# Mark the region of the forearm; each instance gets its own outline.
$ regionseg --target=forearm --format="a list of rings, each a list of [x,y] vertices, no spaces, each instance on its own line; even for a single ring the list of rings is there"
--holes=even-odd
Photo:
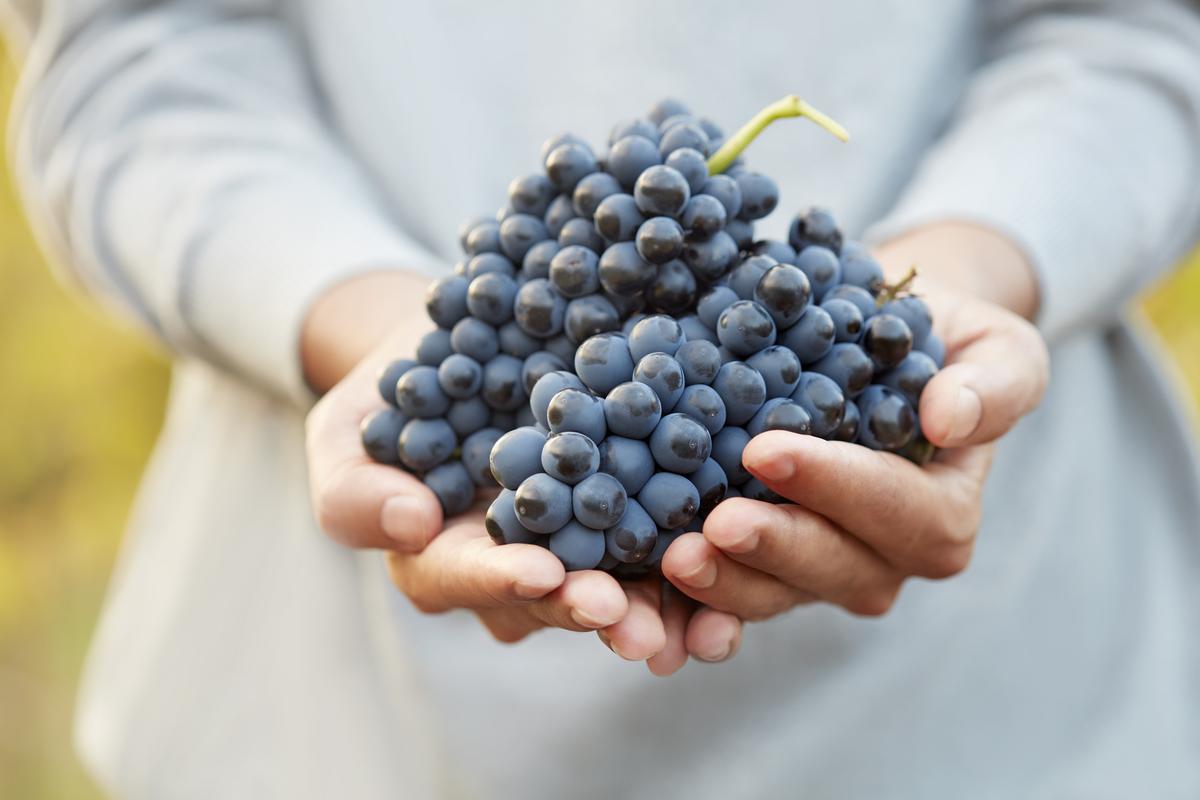
[[[302,368],[307,383],[317,393],[324,393],[339,381],[372,350],[388,338],[411,343],[410,351],[414,348],[419,337],[430,328],[423,303],[429,276],[405,271],[380,271],[356,276],[331,287],[312,304],[302,326],[299,345]],[[395,356],[409,356],[412,352],[396,352]]]
[[[948,221],[919,227],[882,243],[875,252],[884,268],[889,283],[900,280],[913,265],[918,269],[917,289],[929,281],[958,290],[1008,309],[1027,319],[1033,319],[1039,307],[1038,284],[1033,267],[1019,247],[1001,234],[987,227],[970,223]]]

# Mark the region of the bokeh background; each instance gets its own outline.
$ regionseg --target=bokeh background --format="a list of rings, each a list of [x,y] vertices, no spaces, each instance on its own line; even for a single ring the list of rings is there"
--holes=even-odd
[[[116,324],[56,283],[28,233],[5,166],[0,168],[0,798],[99,798],[72,754],[70,724],[75,686],[137,482],[162,420],[168,377],[167,356],[135,332]],[[1200,250],[1169,279],[1151,291],[1141,303],[1177,365],[1193,401],[1200,405]],[[5,108],[16,71],[0,50],[0,108]]]

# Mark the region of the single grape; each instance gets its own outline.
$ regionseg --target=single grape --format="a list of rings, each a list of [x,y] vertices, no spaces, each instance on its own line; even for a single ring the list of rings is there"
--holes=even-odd
[[[690,188],[686,178],[676,169],[662,165],[647,168],[636,180],[633,193],[638,209],[644,214],[651,216],[663,216],[676,217],[680,214],[690,198]]]
[[[690,199],[682,212],[681,219],[682,225],[688,232],[700,237],[708,237],[723,229],[727,220],[727,213],[724,207],[718,199],[706,194],[695,194]]]
[[[896,451],[908,445],[918,434],[917,416],[913,408],[900,392],[880,385],[872,385],[863,391],[858,401],[861,418],[857,441],[875,450]]]
[[[840,253],[843,237],[832,214],[826,209],[814,207],[802,215],[797,215],[793,220],[789,229],[788,237],[790,245],[801,255],[807,247],[814,246],[824,247],[836,254]]]
[[[791,395],[791,399],[807,411],[812,420],[812,435],[826,439],[832,438],[842,421],[845,410],[850,404],[840,386],[831,378],[815,372],[806,372],[801,375],[795,391]]]
[[[639,176],[647,169],[662,164],[662,159],[657,146],[657,134],[654,140],[638,135],[629,135],[612,144],[608,154],[607,169],[627,191],[632,191]]]
[[[784,332],[782,344],[792,350],[800,359],[804,366],[813,363],[827,354],[834,344],[836,329],[831,317],[821,306],[809,305],[798,322]]]
[[[629,334],[628,343],[629,350],[635,363],[651,353],[658,352],[673,355],[685,341],[683,331],[676,320],[667,315],[657,314],[645,318],[636,324]]]
[[[860,414],[857,405],[854,401],[846,401],[845,408],[841,423],[829,438],[835,441],[853,442],[857,440],[860,424]]]
[[[530,248],[522,262],[521,276],[528,280],[539,278],[548,278],[550,262],[561,248],[557,241],[550,239],[536,243]]]
[[[377,382],[378,390],[382,398],[392,406],[396,406],[397,402],[395,392],[397,382],[402,375],[417,365],[417,361],[410,359],[398,359],[390,362],[377,373]]]
[[[837,383],[847,397],[854,398],[870,384],[873,372],[873,365],[871,360],[858,345],[849,343],[838,343],[833,346],[828,354],[812,365],[811,370],[829,377]]]
[[[806,248],[796,256],[795,264],[808,277],[812,290],[812,298],[818,302],[824,299],[828,292],[842,281],[841,265],[836,255],[830,250],[824,247],[814,245]]]
[[[699,125],[687,121],[673,126],[661,136],[659,146],[660,153],[665,159],[680,149],[690,149],[696,151],[703,157],[707,157],[710,149],[710,143],[707,135]]]
[[[828,297],[821,304],[821,308],[828,313],[834,324],[835,334],[834,338],[835,342],[858,342],[863,331],[864,319],[858,307],[848,300],[838,297]]]
[[[561,194],[551,201],[543,218],[549,236],[558,239],[562,229],[567,222],[575,217],[571,195]]]
[[[682,368],[675,359],[663,352],[653,352],[638,360],[633,376],[635,381],[648,385],[658,396],[664,412],[670,412],[682,394],[685,384]]]
[[[713,197],[721,203],[725,210],[727,218],[731,220],[735,219],[741,211],[742,201],[741,191],[736,181],[731,177],[722,174],[710,176],[705,182],[701,190],[702,194]]]
[[[912,332],[906,323],[900,318],[887,313],[879,313],[867,320],[864,329],[862,340],[862,348],[872,360],[876,370],[883,371],[896,367],[908,356],[912,348]]]
[[[636,135],[644,137],[657,143],[659,136],[657,125],[647,119],[639,117],[625,120],[617,123],[611,130],[608,140],[610,146],[626,136]]]
[[[486,217],[476,217],[462,223],[458,229],[458,238],[460,246],[464,253],[468,252],[468,237],[471,231],[477,226],[492,221]]]
[[[500,226],[500,236],[502,252],[515,263],[521,263],[530,248],[538,242],[548,239],[549,235],[543,222],[540,217],[522,213],[514,213],[505,219]]]
[[[608,430],[618,436],[639,439],[646,438],[652,433],[662,417],[662,406],[657,394],[648,385],[630,380],[615,386],[602,401]]]
[[[564,361],[568,365],[573,363],[577,347],[566,336],[560,335],[544,340],[543,344],[545,350],[554,354]]]
[[[534,279],[527,282],[518,289],[514,304],[514,318],[521,329],[533,336],[543,338],[554,336],[562,331],[566,307],[566,301],[554,288],[550,281],[545,279]]]
[[[553,433],[547,439],[541,451],[541,463],[543,471],[558,480],[570,485],[576,484],[599,469],[600,458],[597,446],[588,436],[572,431],[560,433]]]
[[[562,248],[550,262],[550,283],[559,293],[568,298],[577,298],[596,292],[599,288],[598,257],[595,252],[585,247],[575,245]]]
[[[725,404],[726,412],[726,424],[740,426],[749,421],[767,399],[765,382],[760,374],[750,366],[740,361],[731,361],[722,366],[715,377],[712,385]]]
[[[556,355],[547,351],[542,350],[528,356],[523,363],[521,377],[523,386],[527,394],[532,394],[534,387],[540,378],[551,372],[568,369],[568,365]]]
[[[508,188],[508,205],[517,213],[533,215],[540,218],[544,215],[550,202],[556,194],[555,188],[544,174],[536,173],[512,179]]]
[[[726,474],[731,486],[744,484],[751,477],[749,473],[744,467],[741,460],[743,451],[751,438],[745,429],[735,426],[726,426],[713,437],[712,451],[711,456],[718,464]]]
[[[881,265],[872,257],[868,254],[864,253],[847,254],[843,253],[840,260],[842,273],[841,283],[858,286],[868,291],[873,295],[877,295],[882,289],[884,285],[884,274]]]
[[[600,470],[617,478],[630,496],[635,495],[656,471],[655,464],[648,445],[645,441],[612,435],[599,444],[600,456]]]
[[[492,416],[492,410],[480,397],[476,396],[467,399],[455,401],[451,404],[445,415],[446,420],[460,439],[464,438],[488,425]]]
[[[675,259],[659,266],[656,278],[645,294],[650,305],[655,311],[677,316],[694,305],[698,289],[695,276],[683,261]]]
[[[772,398],[767,401],[746,425],[746,431],[752,436],[756,436],[766,431],[783,430],[800,434],[812,434],[812,418],[804,408],[788,398]]]
[[[700,499],[698,512],[700,516],[706,516],[720,502],[724,499],[729,488],[728,479],[724,471],[714,459],[710,458],[703,463],[699,469],[688,476],[697,489]]]
[[[457,276],[445,276],[431,283],[426,292],[425,303],[427,312],[431,320],[440,327],[448,329],[468,314],[467,297],[468,280]]]
[[[707,340],[699,340],[688,337],[687,341],[676,350],[675,357],[684,372],[686,386],[698,385],[711,385],[721,365],[720,354],[717,345]]]
[[[632,241],[646,218],[640,210],[634,197],[629,194],[616,194],[606,197],[598,206],[594,215],[594,228],[609,243]]]
[[[649,439],[650,448],[656,462],[662,469],[681,474],[688,474],[698,469],[711,453],[711,433],[704,423],[685,413],[672,413],[663,417]],[[715,396],[710,387],[695,387],[701,390],[706,389]]]
[[[775,324],[771,316],[763,306],[753,301],[739,300],[728,307],[719,317],[716,331],[720,343],[736,355],[745,357],[755,353],[775,343],[777,333]]]
[[[620,182],[611,174],[604,172],[597,172],[584,177],[576,186],[572,195],[572,206],[578,217],[588,221],[592,220],[597,207],[602,200],[611,195],[621,193],[622,189]]]
[[[604,473],[595,473],[585,478],[575,485],[572,495],[574,516],[578,521],[590,528],[597,529],[606,529],[618,523],[625,511],[627,503],[627,493],[619,481],[611,475]]]
[[[554,433],[580,432],[597,444],[604,439],[607,431],[602,400],[585,390],[568,388],[560,391],[552,397],[546,411],[549,429]]]
[[[697,305],[697,315],[706,326],[715,331],[721,313],[732,304],[740,299],[736,292],[728,286],[719,285],[709,288],[699,299]]]
[[[618,521],[605,530],[606,549],[609,555],[619,563],[634,564],[644,560],[654,547],[657,536],[657,527],[653,520],[636,500],[629,498],[624,505],[624,510]]]
[[[474,484],[481,487],[495,486],[497,482],[492,475],[490,464],[490,454],[495,444],[504,434],[502,430],[490,427],[485,427],[473,433],[462,441],[461,448],[461,461]]]
[[[700,497],[695,485],[684,476],[668,472],[658,472],[652,476],[638,494],[636,499],[659,527],[668,529],[679,528],[691,521],[699,509]]]
[[[760,173],[752,172],[743,172],[736,177],[743,201],[739,217],[748,221],[757,220],[770,214],[777,207],[779,200],[779,190],[777,184],[769,177]]]
[[[914,408],[918,409],[921,394],[926,384],[938,372],[938,365],[930,356],[923,352],[914,350],[902,359],[898,365],[882,374],[878,379],[879,384],[901,392]]]
[[[409,419],[404,413],[393,407],[389,406],[374,411],[363,420],[360,426],[361,439],[364,449],[373,460],[385,464],[399,464],[398,441],[401,431]]]
[[[807,276],[798,268],[790,264],[780,263],[767,270],[760,279],[753,291],[753,299],[761,305],[771,316],[778,330],[783,330],[795,324],[803,314],[808,305],[811,289]]]
[[[431,469],[449,458],[457,445],[457,439],[453,430],[444,419],[410,419],[404,426],[398,439],[398,457],[403,464],[413,470],[423,472]]]
[[[577,217],[566,221],[563,225],[557,238],[557,244],[562,248],[573,246],[578,246],[586,248],[591,251],[598,253],[604,249],[605,243],[603,239],[596,231],[593,223],[585,219]]]
[[[499,326],[512,319],[513,304],[517,291],[517,285],[514,279],[501,273],[486,273],[475,278],[470,282],[466,299],[466,303],[471,315],[493,326]]]
[[[522,360],[503,354],[499,354],[483,365],[483,377],[480,395],[488,405],[494,409],[512,412],[522,406],[528,399],[521,380]]]
[[[417,346],[416,353],[418,364],[436,367],[447,357],[456,351],[453,342],[452,332],[441,328],[436,328],[422,336]]]
[[[596,160],[589,148],[582,144],[567,143],[554,148],[545,159],[545,170],[549,179],[559,191],[568,194],[572,192],[581,179],[597,170]]]
[[[523,526],[515,513],[515,492],[509,489],[503,489],[491,504],[485,516],[485,528],[495,544],[530,544],[541,541],[541,535]]]
[[[675,407],[674,411],[689,416],[704,426],[710,434],[715,434],[723,428],[726,420],[726,410],[723,402],[717,393],[711,386],[702,384],[687,385],[682,395]]]
[[[541,146],[539,153],[541,162],[543,166],[548,159],[551,152],[561,145],[568,144],[574,144],[590,150],[590,147],[585,140],[572,133],[563,131],[556,134],[545,140]]]
[[[683,259],[700,281],[713,282],[724,276],[738,256],[738,245],[725,229],[707,237],[690,235],[685,238],[683,253]]]
[[[729,219],[726,225],[724,232],[732,238],[738,250],[748,250],[752,245],[755,238],[753,223],[739,218]]]
[[[420,365],[406,372],[397,383],[396,394],[398,408],[408,417],[429,419],[442,416],[448,408],[450,399],[442,389],[439,381],[438,370],[430,366]]]
[[[451,354],[437,369],[438,383],[442,390],[448,397],[459,400],[475,396],[479,391],[482,381],[482,368],[480,364],[470,357],[459,354]]]
[[[794,352],[785,346],[775,345],[763,349],[747,359],[746,363],[760,374],[764,381],[768,398],[787,397],[795,390],[801,376],[801,362]]]
[[[684,237],[683,228],[673,218],[660,216],[648,219],[639,228],[634,239],[638,252],[645,260],[653,264],[662,264],[673,259],[682,252]]]
[[[494,221],[485,221],[473,227],[467,236],[465,250],[466,254],[472,256],[492,252],[497,253],[501,252],[499,228],[499,223]]]
[[[613,333],[602,333],[585,339],[576,351],[574,361],[575,372],[587,387],[600,396],[608,395],[616,386],[630,380],[634,366],[627,342],[623,336]]]
[[[606,552],[606,540],[603,532],[588,527],[573,519],[548,537],[548,547],[553,554],[558,557],[567,571],[591,570],[597,567]]]
[[[574,343],[580,343],[592,336],[607,332],[619,330],[622,322],[615,306],[602,294],[593,294],[571,300],[568,304],[564,320],[564,331],[569,340]]]
[[[664,161],[665,165],[679,171],[685,178],[693,195],[702,190],[709,177],[706,159],[704,155],[698,150],[686,147],[682,147],[673,150]]]
[[[900,318],[907,324],[912,334],[912,340],[915,347],[921,350],[932,330],[932,316],[927,305],[918,296],[908,295],[887,302],[879,309],[879,313],[892,315]]]
[[[750,251],[750,255],[765,255],[775,259],[778,263],[795,265],[797,253],[790,245],[782,241],[771,239],[764,239],[754,243]]]
[[[514,504],[517,519],[526,528],[537,533],[551,534],[565,526],[572,518],[572,491],[570,486],[544,473],[539,473],[530,476],[521,483],[515,491]]]
[[[738,296],[742,300],[752,300],[756,288],[761,280],[770,269],[777,266],[777,262],[769,256],[760,255],[746,258],[731,271],[729,278],[729,286]]]
[[[711,343],[715,347],[719,345],[719,341],[714,331],[705,326],[695,314],[688,314],[678,318],[678,321],[688,341],[701,341]]]
[[[868,291],[860,287],[842,283],[832,288],[824,297],[822,301],[823,305],[833,299],[839,299],[849,301],[857,307],[864,321],[877,312],[875,300]]]
[[[946,354],[945,344],[941,338],[934,334],[928,334],[917,349],[925,353],[931,357],[939,369],[944,366]]]
[[[622,330],[622,335],[628,337],[634,326],[643,319],[645,319],[648,315],[644,313],[634,313],[623,323]]]
[[[542,471],[541,452],[547,440],[547,436],[533,427],[517,427],[500,436],[491,449],[489,457],[489,468],[494,479],[503,487],[514,490],[527,478]]]
[[[673,98],[663,98],[655,103],[645,117],[655,125],[661,125],[664,121],[673,116],[684,115],[690,114],[688,108],[680,101]]]
[[[618,295],[632,295],[645,289],[653,283],[657,275],[656,267],[644,259],[633,242],[619,242],[609,246],[600,257],[598,267],[599,282],[605,291]]]
[[[531,336],[523,330],[515,322],[510,320],[499,328],[497,334],[500,352],[523,359],[542,349],[542,342],[537,338]]]
[[[705,118],[700,118],[697,122],[705,132],[713,143],[715,153],[715,140],[724,139],[724,134],[722,130],[716,123],[709,119]]]
[[[467,263],[466,279],[470,281],[481,275],[489,273],[500,273],[513,278],[516,274],[516,269],[512,262],[504,255],[498,252],[490,252],[477,255],[471,258]]]

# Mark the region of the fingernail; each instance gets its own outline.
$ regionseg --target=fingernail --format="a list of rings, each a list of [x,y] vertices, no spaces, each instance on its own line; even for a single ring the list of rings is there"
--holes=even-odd
[[[775,453],[769,455],[764,459],[753,462],[753,469],[763,479],[775,482],[787,481],[794,475],[795,469],[792,459],[786,453]]]
[[[385,501],[381,513],[381,528],[401,549],[413,552],[423,549],[426,543],[426,530],[427,524],[424,504],[416,498],[400,494]]]
[[[962,440],[973,434],[981,421],[982,405],[979,395],[972,389],[966,386],[960,386],[954,402],[954,409],[952,422],[948,437],[952,441]]]
[[[757,530],[750,528],[737,537],[732,539],[724,545],[717,545],[724,550],[740,554],[744,554],[749,552],[756,548],[759,540],[759,534]]]
[[[737,637],[735,636],[729,639],[723,648],[717,654],[695,654],[697,658],[703,661],[712,663],[724,661],[731,657],[737,644]]]
[[[571,618],[580,626],[597,629],[607,627],[616,621],[603,621],[596,618],[579,608],[572,608],[570,612]]]
[[[521,580],[516,580],[513,585],[513,591],[520,599],[532,600],[540,598],[545,595],[555,587],[551,585],[543,584]]]
[[[706,589],[714,585],[717,577],[717,567],[715,561],[706,557],[697,568],[687,573],[677,575],[680,580],[693,588]]]

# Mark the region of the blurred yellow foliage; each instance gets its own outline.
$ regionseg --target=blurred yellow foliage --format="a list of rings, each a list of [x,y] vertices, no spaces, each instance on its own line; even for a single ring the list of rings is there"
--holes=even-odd
[[[73,758],[69,728],[74,688],[136,484],[161,422],[167,384],[167,361],[144,338],[104,317],[55,284],[28,234],[6,174],[0,172],[0,798],[82,798],[99,796]],[[1183,372],[1196,398],[1200,398],[1200,252],[1143,303]],[[0,52],[0,97],[6,97],[14,73]]]

